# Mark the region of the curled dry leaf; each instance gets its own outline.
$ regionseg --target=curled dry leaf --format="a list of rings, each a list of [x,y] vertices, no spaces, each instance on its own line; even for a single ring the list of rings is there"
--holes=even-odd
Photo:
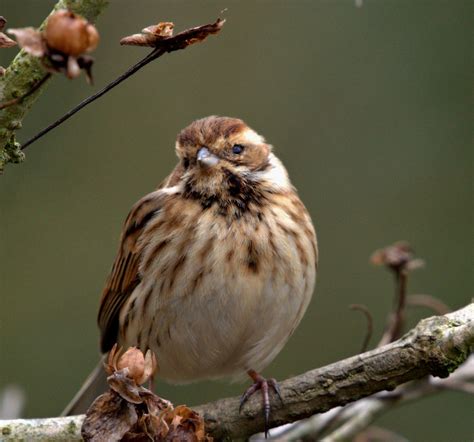
[[[145,46],[154,47],[158,41],[173,35],[174,24],[171,22],[161,22],[161,23],[147,27],[142,30],[140,34],[135,34],[125,37],[120,40],[120,45],[126,45]]]
[[[196,442],[212,441],[212,438],[206,435],[205,430],[204,421],[202,417],[194,411],[184,405],[180,405],[174,409],[169,409],[162,412],[161,419],[168,425],[168,432],[166,436],[166,440],[187,441],[198,441]]]
[[[125,368],[117,371],[107,378],[107,381],[111,389],[117,393],[125,400],[130,403],[135,404],[139,404],[143,402],[142,398],[140,396],[140,386],[136,384],[134,380],[129,377],[129,368]]]
[[[174,36],[172,34],[174,24],[170,22],[162,22],[157,25],[148,27],[142,30],[142,34],[136,34],[122,38],[119,44],[124,45],[146,46],[164,50],[166,52],[170,52],[175,50],[182,49],[192,44],[203,41],[208,36],[219,32],[223,27],[225,20],[218,18],[216,22],[188,29],[179,33]]]
[[[16,45],[15,41],[11,39],[2,32],[7,22],[5,18],[2,16],[0,16],[0,48],[6,48],[11,47]]]
[[[42,57],[46,54],[47,50],[46,45],[43,38],[41,33],[34,28],[30,27],[25,28],[9,29],[8,33],[12,35],[16,38],[18,45],[28,53],[34,56],[38,57]]]
[[[82,436],[85,441],[102,442],[113,440],[119,440],[136,424],[138,417],[135,407],[112,392],[108,392],[98,397],[88,409],[86,415],[81,431]]]

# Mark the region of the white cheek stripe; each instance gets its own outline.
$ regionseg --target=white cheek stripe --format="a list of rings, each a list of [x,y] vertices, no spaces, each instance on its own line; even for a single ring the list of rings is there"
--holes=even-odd
[[[280,160],[271,152],[269,155],[270,168],[268,170],[261,172],[257,172],[253,174],[254,178],[259,181],[263,181],[282,190],[286,190],[291,188],[291,184],[286,170]]]

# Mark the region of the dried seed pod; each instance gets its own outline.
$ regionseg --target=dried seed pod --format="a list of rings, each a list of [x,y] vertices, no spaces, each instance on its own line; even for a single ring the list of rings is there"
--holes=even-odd
[[[44,31],[44,37],[48,46],[52,49],[68,55],[77,56],[83,53],[91,51],[96,48],[99,41],[99,35],[95,27],[82,17],[70,11],[63,9],[52,14],[49,18]]]
[[[134,380],[139,386],[143,377],[145,369],[145,359],[143,354],[140,350],[135,347],[130,347],[120,358],[117,363],[117,369],[120,370],[126,368],[129,370],[128,377]]]

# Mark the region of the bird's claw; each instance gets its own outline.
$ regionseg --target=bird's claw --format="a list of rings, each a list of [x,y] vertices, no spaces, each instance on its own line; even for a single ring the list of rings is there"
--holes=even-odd
[[[262,394],[264,414],[264,424],[265,438],[267,438],[269,429],[270,413],[271,409],[269,393],[270,388],[275,392],[281,402],[283,403],[283,401],[280,388],[277,382],[274,378],[266,379],[259,375],[255,374],[256,375],[251,377],[254,379],[254,384],[249,387],[244,393],[241,397],[240,401],[239,412],[240,413],[244,405],[253,394],[259,390],[261,390]]]

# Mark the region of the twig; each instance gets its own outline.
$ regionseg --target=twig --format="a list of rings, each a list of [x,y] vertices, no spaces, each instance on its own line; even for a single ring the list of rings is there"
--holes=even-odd
[[[390,314],[386,329],[378,345],[378,346],[382,346],[399,338],[402,332],[405,319],[406,288],[407,286],[407,271],[401,266],[394,269],[396,291],[395,300],[396,306],[394,312]]]
[[[308,437],[312,440],[321,440],[326,442],[344,440],[350,440],[358,433],[366,428],[382,414],[386,413],[396,406],[404,405],[421,398],[448,390],[456,389],[456,385],[463,385],[463,392],[474,394],[472,390],[473,384],[467,381],[474,380],[474,356],[470,356],[466,362],[448,378],[441,379],[429,377],[403,385],[391,392],[382,392],[372,397],[367,398],[340,408],[333,409],[326,413],[314,416],[309,419],[300,422],[275,434],[270,440],[295,440]],[[324,438],[319,437],[327,432],[332,428],[331,434]]]
[[[430,375],[446,377],[467,359],[474,347],[474,302],[464,308],[444,316],[437,316],[423,320],[412,330],[399,340],[385,346],[303,374],[280,383],[282,392],[283,404],[276,402],[270,420],[270,426],[273,427],[305,418],[360,399],[388,389],[393,389],[403,383]],[[247,437],[263,429],[263,419],[260,398],[251,398],[241,414],[238,413],[239,405],[239,398],[233,397],[193,408],[204,418],[207,432],[216,439]],[[42,425],[45,432],[45,425],[54,423],[57,427],[63,429],[69,425],[75,426],[68,439],[79,438],[79,430],[83,417],[69,417],[50,420],[35,420],[35,426]],[[31,421],[2,421],[0,425],[0,434],[7,435],[9,439],[28,438],[24,431]]]
[[[155,49],[117,78],[95,94],[91,95],[61,117],[38,133],[30,139],[21,145],[21,149],[24,150],[30,145],[55,128],[64,122],[86,106],[102,96],[128,78],[140,69],[150,62],[158,58],[165,53],[164,51]]]
[[[22,144],[21,149],[24,150],[30,145],[55,128],[67,120],[79,111],[97,99],[101,97],[152,61],[156,60],[164,54],[183,49],[191,45],[204,40],[207,36],[218,33],[226,20],[217,19],[215,23],[200,26],[183,31],[174,36],[157,39],[155,48],[146,56],[98,92],[87,98],[80,103],[57,120],[42,130],[26,142]],[[122,39],[122,45],[124,40]]]
[[[363,343],[361,347],[361,353],[365,352],[368,348],[369,343],[373,333],[373,320],[372,316],[370,312],[366,306],[361,304],[351,304],[349,307],[350,309],[359,311],[363,313],[366,318],[367,324],[367,328],[365,337]]]
[[[424,294],[416,294],[407,296],[407,305],[411,306],[424,307],[428,308],[432,310],[439,315],[443,315],[449,313],[451,310],[445,303],[438,299],[430,295]]]

